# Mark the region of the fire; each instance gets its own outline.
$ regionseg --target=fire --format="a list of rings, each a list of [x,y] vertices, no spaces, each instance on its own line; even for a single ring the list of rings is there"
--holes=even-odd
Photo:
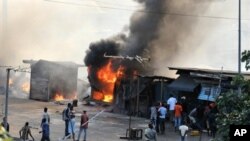
[[[125,68],[121,66],[119,67],[117,71],[114,71],[112,68],[112,64],[111,60],[110,60],[107,65],[103,66],[102,68],[97,71],[97,77],[99,81],[100,84],[101,82],[102,88],[98,91],[93,91],[92,93],[92,97],[96,100],[107,102],[109,103],[113,101],[113,94],[115,83],[117,80],[119,78],[123,76]]]
[[[13,80],[11,79],[9,79],[9,86],[13,85]]]
[[[60,101],[64,100],[64,99],[63,95],[57,93],[56,95],[55,93],[54,100],[56,101]]]
[[[71,95],[70,99],[73,99],[71,100],[77,99],[77,94],[75,90]]]
[[[54,97],[53,99],[56,101],[61,101],[67,99],[74,100],[72,99],[77,99],[77,93],[76,92],[72,92],[70,95],[69,93],[67,97],[65,97],[61,92],[57,92]]]
[[[26,82],[22,84],[21,88],[23,92],[29,93],[30,89],[30,83],[28,82]]]

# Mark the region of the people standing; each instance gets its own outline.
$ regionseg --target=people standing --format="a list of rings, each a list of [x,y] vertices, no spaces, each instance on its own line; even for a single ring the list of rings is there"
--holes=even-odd
[[[75,141],[75,112],[73,108],[74,108],[73,105],[70,107],[70,118],[68,124],[68,132],[71,136],[73,139],[73,141]]]
[[[150,120],[154,128],[155,128],[156,124],[157,116],[157,110],[156,105],[152,105],[150,108]]]
[[[70,111],[71,103],[68,103],[67,106],[68,107],[64,109],[62,115],[63,113],[63,119],[65,122],[65,137],[66,137],[70,134],[68,132],[68,128],[70,117]]]
[[[45,121],[49,126],[50,122],[50,115],[48,113],[48,108],[46,107],[44,108],[44,112],[42,116],[42,122],[44,118],[45,120]],[[41,121],[41,125],[42,127],[42,123]]]
[[[20,138],[22,141],[26,141],[29,140],[29,136],[28,138],[29,135],[32,139],[34,141],[34,137],[32,136],[31,131],[29,126],[29,122],[26,122],[24,126],[25,127],[21,127],[23,128],[19,131]]]
[[[164,104],[160,103],[160,108],[158,110],[159,114],[159,118],[160,130],[163,135],[165,132],[165,122],[166,118],[167,110],[163,105]]]
[[[216,115],[218,112],[217,106],[216,106],[212,107],[212,108],[208,115],[208,121],[210,126],[211,134],[211,135],[214,139],[216,134],[217,129],[216,125],[216,121],[215,118],[216,120]]]
[[[50,132],[49,125],[46,121],[46,118],[43,118],[41,126],[42,130],[42,131],[38,133],[42,133],[42,136],[41,141],[50,141],[50,137],[48,136],[50,136]]]
[[[80,129],[78,136],[77,141],[79,141],[81,136],[82,132],[84,132],[84,141],[86,141],[87,131],[88,126],[89,118],[87,114],[87,111],[84,110],[81,116]]]
[[[176,98],[172,96],[174,95],[170,94],[170,98],[167,100],[167,104],[169,108],[169,110],[170,122],[173,122],[174,124],[174,111],[175,105],[177,102]]]
[[[181,119],[182,111],[182,107],[180,103],[178,101],[175,106],[174,117],[175,115],[174,121],[175,119],[175,132],[181,124]]]
[[[153,126],[150,122],[150,124],[148,124],[148,128],[145,129],[145,135],[144,133],[145,137],[145,141],[157,141],[157,134],[155,130],[154,131]]]
[[[183,122],[187,123],[188,119],[188,104],[185,96],[182,96],[181,99],[180,103],[182,107],[182,123],[185,123]]]

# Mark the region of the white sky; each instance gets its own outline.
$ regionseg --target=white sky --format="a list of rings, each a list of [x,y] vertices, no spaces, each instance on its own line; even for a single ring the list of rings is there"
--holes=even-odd
[[[128,25],[130,16],[136,7],[136,3],[131,0],[59,0],[53,1],[47,0],[5,0],[7,3],[7,29],[9,45],[8,49],[4,50],[4,54],[9,54],[7,57],[13,56],[8,60],[8,65],[22,65],[22,59],[35,59],[33,60],[44,59],[54,61],[72,61],[76,63],[83,64],[83,60],[85,56],[85,52],[89,46],[90,43],[109,37],[123,30],[126,25]],[[1,0],[1,5],[0,9],[1,15],[1,26],[3,23],[2,18],[3,0]],[[127,10],[116,10],[115,8],[129,9]]]
[[[76,63],[83,64],[86,49],[88,49],[90,43],[101,39],[105,39],[122,31],[129,23],[129,18],[133,12],[139,5],[132,0],[5,0],[7,3],[7,18],[8,48],[2,49],[0,54],[4,56],[8,63],[3,65],[22,65],[22,59],[35,59],[33,60],[44,59],[54,61],[72,61]],[[207,27],[207,34],[208,38],[202,38],[200,44],[192,43],[192,40],[180,43],[184,45],[199,45],[200,47],[196,52],[200,54],[204,52],[204,57],[209,59],[209,54],[217,54],[217,62],[211,61],[203,64],[198,60],[186,59],[198,66],[214,67],[218,68],[218,64],[228,69],[234,69],[237,64],[237,33],[238,28],[237,19],[233,20],[220,20],[202,19],[197,23],[197,29],[204,27],[214,26],[210,31]],[[238,14],[238,0],[198,0],[212,3],[206,11],[205,15],[237,18]],[[250,0],[242,0],[242,19],[248,19],[242,21],[242,50],[246,49],[250,49],[249,43],[250,29],[250,16],[246,14],[250,12]],[[3,23],[2,19],[3,5],[3,0],[1,0],[0,6],[1,24],[1,28]],[[193,33],[190,37],[199,38],[200,34]],[[82,70],[81,75],[86,76],[86,69]],[[182,13],[182,9],[179,11],[172,11],[176,13]],[[222,60],[219,56],[228,56]],[[194,10],[194,13],[184,13],[197,15]],[[192,59],[192,55],[186,55]],[[195,0],[187,0],[190,1],[197,1]],[[199,34],[199,37],[194,36]],[[11,58],[6,59],[7,56]],[[185,0],[179,0],[182,2]]]

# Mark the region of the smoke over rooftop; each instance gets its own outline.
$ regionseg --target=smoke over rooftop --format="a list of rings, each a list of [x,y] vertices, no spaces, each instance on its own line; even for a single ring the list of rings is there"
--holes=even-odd
[[[135,68],[144,74],[164,73],[166,74],[167,67],[173,65],[176,61],[177,56],[183,56],[186,52],[179,54],[182,51],[195,50],[197,47],[184,48],[180,43],[185,40],[190,40],[188,35],[192,34],[192,30],[193,30],[198,19],[188,17],[184,15],[176,15],[173,13],[179,10],[191,13],[198,13],[196,12],[202,13],[206,11],[206,8],[208,8],[210,3],[206,3],[195,0],[190,0],[183,2],[171,0],[135,0],[142,5],[142,9],[140,9],[133,14],[130,20],[130,22],[128,34],[122,34],[120,33],[116,36],[112,37],[112,39],[102,40],[99,42],[92,43],[90,46],[84,61],[86,65],[92,67],[106,62],[108,60],[103,57],[104,52],[105,53],[112,55],[134,56],[139,55],[143,57],[150,57],[152,61],[143,65],[139,64],[138,62],[124,61],[119,63],[124,65],[128,68]],[[109,42],[110,46],[105,42]]]

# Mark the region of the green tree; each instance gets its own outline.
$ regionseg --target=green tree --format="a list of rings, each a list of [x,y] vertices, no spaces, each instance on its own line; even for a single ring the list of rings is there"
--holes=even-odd
[[[250,69],[250,50],[244,50],[246,51],[242,52],[242,55],[241,62],[245,62],[245,66],[246,70]]]
[[[222,141],[229,141],[229,133],[230,125],[249,125],[250,123],[250,81],[246,79],[241,75],[237,75],[239,76],[234,77],[232,82],[232,86],[236,89],[232,89],[226,93],[222,93],[216,100],[217,105],[219,112],[216,119],[217,125],[217,131],[218,135],[215,140]],[[242,62],[246,63],[245,67],[247,70],[250,69],[250,51],[244,51],[242,54]],[[240,95],[237,89],[239,87],[240,87],[242,91]]]

